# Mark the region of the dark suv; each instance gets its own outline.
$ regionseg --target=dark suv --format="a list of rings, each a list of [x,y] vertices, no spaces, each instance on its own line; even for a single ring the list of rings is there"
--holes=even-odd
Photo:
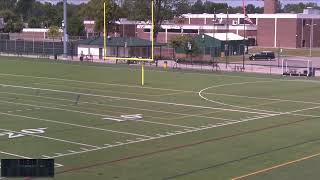
[[[270,51],[262,51],[262,52],[255,54],[253,54],[248,58],[253,61],[256,60],[261,59],[270,60],[268,61],[275,59],[275,55],[274,52]]]

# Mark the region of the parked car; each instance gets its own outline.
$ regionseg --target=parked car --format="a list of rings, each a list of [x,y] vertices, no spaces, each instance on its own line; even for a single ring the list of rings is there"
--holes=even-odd
[[[253,61],[256,60],[262,60],[262,59],[270,61],[274,59],[275,59],[275,55],[274,52],[270,51],[262,51],[262,52],[255,54],[253,54],[248,58]]]

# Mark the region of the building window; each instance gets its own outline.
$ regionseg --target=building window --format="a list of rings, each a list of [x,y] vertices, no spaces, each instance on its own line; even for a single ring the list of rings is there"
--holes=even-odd
[[[239,24],[242,24],[243,26],[244,22],[244,18],[240,18]],[[255,23],[256,25],[256,18],[250,18],[254,25]],[[250,23],[246,21],[246,24],[248,24]]]
[[[183,29],[183,33],[191,33],[198,34],[198,30],[192,29]]]
[[[304,18],[303,20],[303,26],[307,25],[306,24],[306,20]]]
[[[168,29],[167,31],[170,33],[181,33],[181,29]]]
[[[151,30],[149,29],[144,29],[144,32],[151,32]],[[166,30],[161,28],[158,32],[166,32],[164,31]]]

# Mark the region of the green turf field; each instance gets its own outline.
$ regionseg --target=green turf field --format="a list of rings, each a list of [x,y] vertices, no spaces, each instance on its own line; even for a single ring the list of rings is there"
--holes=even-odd
[[[41,60],[31,60],[0,57],[0,158],[54,158],[56,162],[56,180],[170,180],[205,180],[230,179],[245,176],[241,179],[319,179],[320,151],[320,82],[316,79],[297,79],[263,75],[186,71],[165,71],[153,69],[146,69],[146,86],[140,87],[140,68],[124,66],[56,62]],[[135,116],[132,120],[128,115]],[[127,117],[125,122],[123,117]]]

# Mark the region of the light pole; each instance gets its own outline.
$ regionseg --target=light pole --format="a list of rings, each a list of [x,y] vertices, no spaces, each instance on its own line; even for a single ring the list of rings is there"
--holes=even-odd
[[[311,21],[311,24],[306,24],[306,26],[310,26],[310,42],[309,47],[310,45],[309,50],[309,55],[311,58],[312,54],[313,40],[314,26],[318,25],[313,23],[313,18]]]
[[[67,43],[68,39],[67,30],[67,0],[64,0],[63,3],[64,10],[63,15],[64,20],[63,21],[63,31],[64,35],[63,48],[64,46],[63,51],[63,58],[65,58],[66,60],[67,56]]]

